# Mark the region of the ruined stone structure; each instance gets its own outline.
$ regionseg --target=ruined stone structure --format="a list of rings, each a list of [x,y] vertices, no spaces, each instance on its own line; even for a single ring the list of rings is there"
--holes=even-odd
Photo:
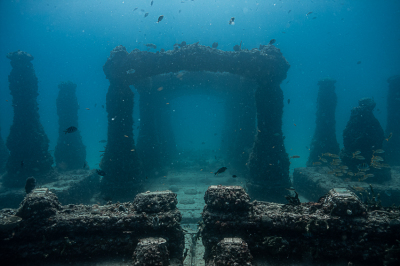
[[[12,69],[9,78],[9,86],[10,92],[13,98],[14,118],[6,144],[10,152],[6,167],[7,173],[3,178],[3,185],[11,187],[24,187],[26,179],[30,176],[34,176],[39,183],[52,178],[52,169],[53,159],[48,150],[49,144],[49,140],[44,130],[39,118],[37,99],[38,93],[38,81],[32,64],[33,56],[25,52],[18,51],[7,54],[7,58],[11,60]]]
[[[310,147],[310,155],[307,162],[307,166],[313,166],[313,162],[321,162],[320,159],[323,153],[339,154],[340,149],[336,137],[335,124],[336,126],[335,115],[335,111],[337,103],[337,97],[335,91],[335,86],[336,80],[329,78],[324,78],[318,82],[319,88],[317,101],[316,122],[316,126],[313,138]]]
[[[74,170],[83,168],[86,160],[86,149],[83,143],[78,124],[78,112],[79,106],[76,94],[76,84],[69,81],[67,82],[62,82],[58,85],[59,93],[56,103],[57,107],[57,112],[59,119],[59,135],[57,145],[56,144],[54,155],[57,168],[62,171]],[[72,126],[78,127],[78,131],[69,134],[65,134],[65,130]]]
[[[396,75],[388,79],[389,87],[387,103],[387,125],[385,133],[384,149],[386,154],[386,161],[389,165],[393,165],[400,166],[400,75]]]
[[[344,165],[348,167],[353,173],[366,172],[373,175],[369,177],[366,182],[382,183],[391,179],[391,175],[390,166],[385,163],[385,153],[380,153],[379,150],[382,149],[384,138],[384,132],[379,122],[372,112],[376,105],[372,98],[364,98],[359,100],[359,106],[352,109],[350,118],[343,132],[343,142],[344,146],[340,153],[340,157]]]
[[[9,153],[7,148],[4,142],[2,137],[1,136],[1,128],[0,131],[0,174],[5,172],[5,166],[8,159]]]
[[[133,144],[132,132],[133,120],[132,122],[133,93],[128,87],[142,79],[170,72],[177,72],[182,70],[193,71],[229,72],[255,81],[257,85],[255,96],[256,100],[258,132],[248,164],[250,171],[250,177],[253,181],[249,187],[251,193],[256,197],[263,197],[267,196],[272,200],[280,200],[285,192],[284,188],[290,186],[289,175],[289,159],[284,147],[282,129],[283,93],[279,85],[286,76],[289,65],[278,49],[272,45],[261,45],[259,49],[245,50],[234,52],[226,52],[213,48],[202,46],[196,43],[169,51],[152,53],[135,49],[129,54],[123,46],[119,46],[114,49],[103,68],[110,85],[107,95],[107,107],[109,127],[108,132],[108,141],[105,153],[100,166],[107,173],[103,180],[103,193],[109,192],[120,195],[125,193],[119,190],[126,191],[140,186],[141,174],[141,166]],[[279,184],[280,189],[270,184]],[[266,191],[266,186],[271,187],[271,191]]]

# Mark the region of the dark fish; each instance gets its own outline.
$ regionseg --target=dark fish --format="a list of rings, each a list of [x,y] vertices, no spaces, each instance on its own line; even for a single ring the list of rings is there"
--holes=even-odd
[[[100,140],[99,143],[106,143],[108,141],[106,140]]]
[[[292,11],[290,10],[287,12],[290,13]]]
[[[217,175],[224,172],[227,168],[225,167],[220,168],[216,173],[215,171],[215,175]]]
[[[145,47],[156,49],[157,47],[155,44],[149,43],[144,45],[147,46]]]
[[[143,12],[145,12],[145,10],[143,9],[140,10]]]
[[[290,99],[287,100],[288,104],[290,104]]]
[[[66,133],[64,134],[76,132],[77,130],[77,128],[73,126],[72,126],[68,128],[64,131]]]
[[[26,194],[28,194],[34,190],[36,185],[36,181],[34,177],[28,177],[26,181],[25,188]]]
[[[269,43],[271,45],[275,43],[277,41],[275,39],[271,39]]]
[[[150,13],[145,13],[144,17],[147,17],[149,14]]]
[[[153,0],[151,2],[151,7],[153,4]]]
[[[212,48],[217,48],[218,46],[218,42],[214,42],[212,45]]]
[[[305,15],[307,16],[313,13],[312,10],[311,12],[309,12]]]
[[[160,15],[162,16],[159,16],[157,23],[161,22],[163,20],[164,16],[165,15]]]
[[[137,10],[138,8],[137,6],[136,9],[135,7],[133,11]]]
[[[318,17],[314,17],[311,19],[316,19]]]
[[[236,175],[232,175],[233,179],[234,178],[238,177]]]
[[[361,64],[361,61],[358,61],[357,64]]]
[[[106,174],[103,170],[97,169],[96,168],[96,173],[101,176],[105,176]]]
[[[235,19],[236,18],[232,17],[229,22],[229,25],[234,25],[234,21]]]
[[[85,169],[87,165],[86,160],[83,165],[83,169]]]

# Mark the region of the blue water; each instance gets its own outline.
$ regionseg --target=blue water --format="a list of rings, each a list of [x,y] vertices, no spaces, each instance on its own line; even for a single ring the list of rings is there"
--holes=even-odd
[[[337,80],[336,87],[338,102],[336,113],[338,142],[342,145],[342,132],[349,118],[351,108],[357,106],[358,99],[373,96],[377,104],[375,114],[385,129],[386,111],[387,78],[400,72],[400,0],[375,1],[371,0],[357,1],[309,1],[197,0],[193,1],[171,0],[166,1],[154,0],[154,5],[150,6],[150,0],[57,1],[51,0],[20,1],[0,0],[0,126],[3,139],[7,138],[13,117],[7,77],[12,69],[5,54],[18,50],[26,51],[34,56],[33,64],[39,81],[39,110],[42,123],[50,140],[50,150],[54,150],[58,135],[58,120],[55,103],[59,82],[70,80],[77,84],[77,95],[79,102],[79,126],[87,152],[87,160],[91,168],[98,167],[100,151],[104,145],[98,142],[107,136],[107,114],[103,107],[109,83],[105,78],[102,67],[113,48],[118,45],[123,45],[130,51],[136,49],[147,50],[143,43],[155,43],[158,49],[172,49],[174,44],[183,41],[211,46],[214,41],[219,43],[218,49],[232,51],[233,46],[240,43],[248,49],[256,48],[273,38],[277,40],[274,45],[280,49],[291,66],[286,79],[281,84],[285,98],[283,130],[286,137],[285,144],[289,156],[300,155],[300,159],[292,160],[291,168],[304,166],[308,156],[308,148],[314,131],[318,80],[328,76]],[[218,148],[222,126],[224,118],[223,106],[216,104],[221,101],[216,96],[190,95],[175,99],[170,105],[177,112],[173,115],[178,149],[213,149]],[[137,126],[140,120],[136,96],[134,135],[138,135]],[[155,23],[160,15],[165,15],[161,23]],[[235,17],[235,25],[228,24],[231,17]]]

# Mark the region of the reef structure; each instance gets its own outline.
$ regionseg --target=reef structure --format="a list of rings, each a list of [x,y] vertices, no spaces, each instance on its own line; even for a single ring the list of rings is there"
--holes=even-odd
[[[252,201],[242,187],[236,186],[210,186],[206,192],[204,198],[206,204],[202,213],[203,223],[200,228],[202,241],[205,248],[204,258],[207,265],[253,265],[287,265],[295,264],[306,265],[322,265],[341,262],[368,265],[395,265],[399,263],[400,238],[400,212],[397,208],[391,209],[371,209],[358,198],[355,193],[343,188],[333,188],[317,202],[312,202],[293,204],[281,204],[268,202]]]
[[[391,165],[400,166],[400,75],[396,75],[391,77],[388,79],[389,87],[387,103],[387,124],[385,132],[386,137],[384,143],[384,148],[386,155],[386,162]]]
[[[257,85],[255,91],[258,130],[248,164],[252,184],[249,188],[254,197],[267,197],[271,200],[280,200],[285,192],[284,188],[290,186],[289,173],[289,158],[284,146],[282,130],[283,100],[283,93],[279,84],[285,79],[290,66],[279,50],[272,45],[262,45],[257,49],[227,52],[194,43],[172,50],[153,53],[135,49],[129,54],[124,46],[118,46],[112,51],[103,68],[110,85],[107,95],[107,107],[109,127],[108,134],[109,138],[101,166],[110,177],[102,178],[109,189],[119,184],[126,187],[126,181],[133,180],[135,187],[140,183],[140,164],[139,159],[135,153],[131,151],[134,145],[132,138],[132,118],[133,96],[129,86],[142,79],[170,72],[176,73],[183,70],[194,71],[229,72],[255,81]],[[266,187],[270,187],[271,193],[265,191]],[[279,184],[280,189],[270,184]],[[117,169],[125,169],[123,173]],[[124,135],[129,137],[124,139]]]
[[[381,152],[383,146],[384,136],[384,132],[379,122],[373,114],[373,110],[376,105],[372,98],[364,98],[359,100],[359,106],[355,107],[351,110],[351,116],[343,132],[343,142],[344,146],[340,153],[340,158],[342,161],[343,165],[347,166],[353,173],[361,172],[372,176],[368,176],[367,182],[380,183],[390,180],[391,176],[390,166],[384,162],[385,154]]]
[[[77,85],[70,81],[66,82],[61,82],[58,86],[59,90],[59,94],[56,101],[57,108],[57,112],[59,119],[59,135],[57,145],[56,144],[54,155],[57,169],[63,171],[75,170],[84,168],[86,157],[86,149],[83,144],[81,135],[79,130],[69,134],[64,133],[66,129],[72,126],[78,127],[78,112],[79,106],[76,94],[76,89]]]
[[[52,169],[53,159],[48,150],[49,144],[49,140],[39,119],[37,98],[38,94],[38,81],[32,64],[33,56],[23,51],[12,52],[7,54],[7,58],[11,60],[12,69],[8,78],[10,92],[13,98],[14,118],[6,144],[10,153],[6,166],[7,173],[3,177],[3,185],[10,187],[24,187],[26,179],[31,176],[35,177],[37,181],[41,183],[54,177]]]
[[[310,154],[307,162],[307,166],[313,166],[313,163],[320,162],[323,153],[339,154],[340,150],[339,145],[337,141],[335,127],[336,123],[335,116],[335,111],[337,103],[337,97],[335,91],[335,86],[336,80],[329,78],[325,78],[318,81],[319,88],[317,101],[316,124],[314,135],[310,147]]]

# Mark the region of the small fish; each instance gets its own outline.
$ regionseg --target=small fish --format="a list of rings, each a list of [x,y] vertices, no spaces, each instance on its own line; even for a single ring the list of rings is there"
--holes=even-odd
[[[357,64],[361,64],[361,61],[357,61]]]
[[[348,172],[347,175],[352,176],[354,176],[354,173],[352,172]]]
[[[365,157],[361,156],[362,155],[358,155],[353,158],[360,160],[365,160]]]
[[[326,156],[330,157],[331,155],[331,153],[327,152],[329,153],[323,153],[322,156]]]
[[[165,15],[162,15],[158,17],[158,19],[157,23],[161,22],[163,20],[164,16]]]
[[[276,39],[271,39],[269,43],[269,45],[271,45],[275,43],[276,41]]]
[[[361,187],[357,187],[353,186],[352,188],[357,191],[361,191],[359,192],[365,191],[365,189]]]
[[[313,13],[312,11],[311,11],[307,13],[306,16],[307,16]]]
[[[338,155],[334,154],[330,154],[330,157],[333,158],[340,158]]]
[[[238,177],[236,175],[232,175],[233,179],[234,178]]]
[[[77,128],[73,126],[70,127],[63,131],[66,133],[64,134],[76,132],[77,130]]]
[[[311,19],[316,19],[318,17],[314,17]]]
[[[223,168],[218,169],[218,171],[213,174],[217,175],[221,173],[226,172],[224,171],[228,168],[224,167],[221,167]]]
[[[128,74],[134,74],[136,72],[135,69],[131,69],[125,72]]]
[[[300,158],[300,156],[298,155],[294,155],[292,156],[288,159],[296,158]]]
[[[291,11],[290,9],[288,12],[288,15]]]
[[[147,17],[149,14],[150,13],[145,13],[144,17]]]
[[[382,157],[378,156],[373,156],[372,159],[374,161],[384,161],[384,159]]]
[[[157,47],[155,44],[149,43],[144,45],[147,46],[145,47],[156,49]]]
[[[313,162],[313,165],[322,165],[322,163],[320,162]]]
[[[336,176],[343,176],[343,173],[337,173]]]
[[[291,100],[289,98],[287,101],[289,105]]]
[[[327,160],[326,159],[319,156],[319,160],[325,163],[327,163]]]
[[[232,17],[229,22],[229,25],[234,25],[235,23],[235,21],[234,23],[235,19],[236,18]]]
[[[367,177],[374,177],[374,174],[366,174],[368,175],[364,175]]]
[[[100,140],[99,143],[106,143],[108,141],[106,140]]]
[[[378,154],[386,152],[382,149],[378,149],[372,152],[374,153],[378,153]]]
[[[361,154],[361,151],[357,151],[353,153],[353,157],[354,159],[357,155]]]
[[[96,173],[101,176],[105,176],[106,174],[103,170],[97,169],[96,168]]]
[[[85,169],[87,165],[86,160],[83,165],[83,169]]]
[[[86,110],[90,110],[90,108],[85,108]]]
[[[350,169],[348,167],[348,166],[342,165],[344,166],[339,167],[344,170]]]
[[[211,47],[216,49],[218,46],[218,42],[215,42],[211,45],[213,46]]]
[[[392,137],[392,131],[386,139],[386,141],[389,141]]]
[[[153,4],[153,0],[151,2],[151,7]]]
[[[295,123],[292,125],[297,126]]]
[[[139,8],[137,7],[136,7],[132,10],[135,11]]]

